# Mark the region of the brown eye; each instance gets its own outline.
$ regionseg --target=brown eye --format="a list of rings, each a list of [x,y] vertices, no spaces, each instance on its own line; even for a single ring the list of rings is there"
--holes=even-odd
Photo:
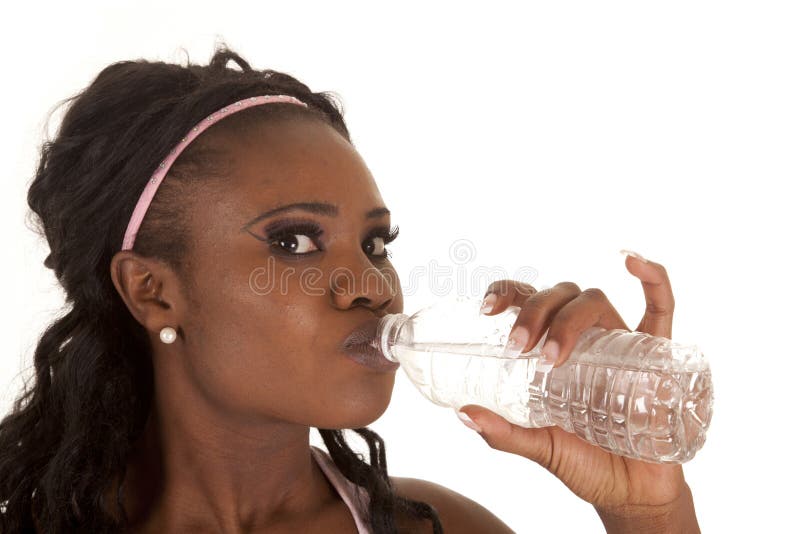
[[[299,234],[289,234],[280,237],[272,241],[271,245],[275,246],[292,254],[303,254],[319,250],[312,239],[306,235],[297,233]]]
[[[369,255],[379,258],[386,258],[391,257],[391,252],[384,247],[396,239],[399,233],[399,228],[396,226],[392,228],[383,226],[374,228],[369,232],[365,241],[365,249]]]
[[[368,254],[373,255],[380,256],[384,256],[385,246],[384,237],[376,236],[369,239],[366,246]]]
[[[266,232],[267,236],[265,240],[276,253],[288,256],[301,256],[310,255],[322,249],[319,239],[323,232],[317,223],[288,221],[281,221],[273,225]]]

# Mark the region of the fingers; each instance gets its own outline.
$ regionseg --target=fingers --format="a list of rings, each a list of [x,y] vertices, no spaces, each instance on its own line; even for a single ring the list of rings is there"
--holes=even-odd
[[[520,307],[520,312],[511,330],[503,356],[512,358],[531,350],[539,344],[543,334],[547,334],[541,350],[544,354],[543,365],[551,364],[555,367],[562,365],[569,357],[584,331],[594,326],[609,330],[618,329],[630,330],[604,293],[600,289],[592,288],[583,291],[573,282],[562,282],[549,289],[538,291],[528,284],[513,280],[502,280],[491,283],[487,291],[482,312],[491,315],[500,313],[512,305]],[[647,305],[646,311],[636,330],[658,336],[670,337],[674,304],[674,300],[665,267],[635,255],[626,259],[626,268],[641,280]]]
[[[488,286],[481,308],[481,312],[487,315],[492,315],[500,313],[512,305],[521,306],[521,302],[531,295],[537,292],[535,288],[529,284],[515,280],[506,279],[493,282]]]
[[[672,326],[675,303],[667,271],[662,265],[645,259],[637,254],[626,258],[625,265],[629,272],[641,280],[646,302],[646,309],[644,315],[636,329],[638,331],[671,339],[672,333]],[[623,249],[622,253],[630,253]]]
[[[520,353],[529,351],[535,347],[554,316],[561,308],[580,294],[580,289],[574,282],[562,282],[547,290],[538,292],[524,299],[518,304],[521,308],[518,316],[509,334],[509,338],[503,356],[512,358],[517,357]]]
[[[557,367],[566,361],[573,350],[582,333],[590,327],[597,326],[608,330],[615,329],[629,330],[619,314],[602,291],[596,288],[588,288],[561,307],[553,317],[549,327],[543,350],[548,357],[547,361]]]
[[[524,428],[513,424],[507,421],[499,415],[479,405],[466,405],[455,411],[459,414],[465,414],[466,418],[459,415],[459,419],[467,426],[478,433],[492,449],[519,455],[532,460],[549,469],[552,463],[553,453],[553,438],[552,431],[558,427],[532,428]]]

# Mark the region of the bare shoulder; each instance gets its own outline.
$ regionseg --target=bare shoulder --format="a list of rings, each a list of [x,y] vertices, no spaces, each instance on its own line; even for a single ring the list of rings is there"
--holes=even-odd
[[[496,516],[483,506],[456,491],[430,481],[415,478],[397,477],[390,477],[397,494],[406,498],[426,502],[435,508],[438,513],[445,534],[450,533],[513,533],[515,532]]]

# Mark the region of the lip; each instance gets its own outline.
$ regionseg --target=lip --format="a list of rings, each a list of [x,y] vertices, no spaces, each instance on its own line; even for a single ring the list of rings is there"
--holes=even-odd
[[[386,358],[377,346],[376,334],[380,318],[375,317],[362,323],[355,328],[340,345],[340,349],[344,354],[357,363],[376,371],[385,372],[391,372],[397,370],[400,365],[398,362],[393,362]]]

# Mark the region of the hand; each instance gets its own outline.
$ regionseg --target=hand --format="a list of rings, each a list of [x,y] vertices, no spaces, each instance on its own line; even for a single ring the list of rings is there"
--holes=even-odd
[[[492,448],[526,457],[545,467],[581,498],[593,504],[599,510],[629,509],[633,505],[658,507],[684,499],[688,491],[681,464],[655,464],[612,454],[556,426],[540,428],[525,428],[511,423],[487,409],[476,405],[466,405],[460,409],[480,427],[480,435]],[[527,352],[537,345],[544,332],[550,327],[543,349],[549,351],[555,341],[559,350],[553,367],[558,367],[566,361],[581,333],[590,327],[597,326],[607,329],[629,329],[601,290],[592,287],[583,291],[573,282],[562,282],[547,290],[538,292],[530,285],[512,280],[502,280],[491,284],[487,292],[497,294],[497,300],[488,315],[496,315],[512,304],[522,308],[514,326],[521,325],[529,332],[528,338],[522,337],[521,350]],[[641,280],[647,309],[636,330],[658,336],[671,338],[674,299],[666,270],[661,264],[626,256],[625,265],[629,272]]]

